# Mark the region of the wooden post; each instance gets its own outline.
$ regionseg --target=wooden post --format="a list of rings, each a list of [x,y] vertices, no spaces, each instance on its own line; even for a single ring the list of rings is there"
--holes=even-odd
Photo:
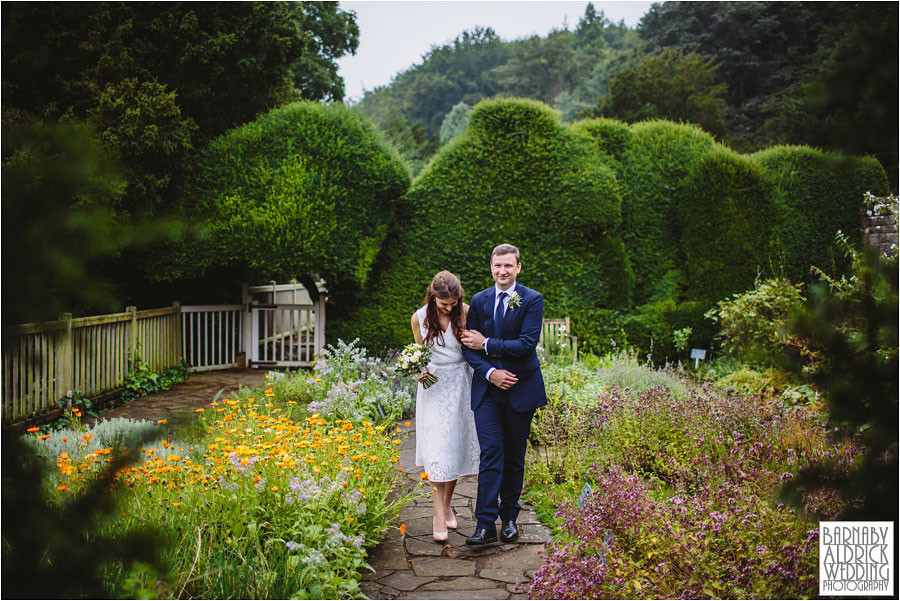
[[[252,351],[254,343],[252,329],[253,325],[251,307],[251,297],[249,291],[249,285],[245,282],[242,286],[242,302],[244,309],[241,314],[241,333],[243,345],[242,348],[244,356],[242,363],[242,367],[248,367],[252,358]]]
[[[64,313],[60,318],[64,323],[61,333],[61,339],[59,347],[59,354],[56,358],[55,369],[56,373],[55,376],[56,386],[53,392],[54,400],[66,397],[70,399],[74,393],[73,389],[75,377],[75,365],[73,347],[72,313]]]
[[[129,364],[126,373],[130,373],[134,364],[137,342],[137,311],[136,306],[128,306],[125,311],[131,314],[130,340],[129,349]]]
[[[181,303],[178,301],[173,302],[173,307],[175,310],[175,318],[173,326],[173,365],[182,361],[183,359],[183,345],[182,322]]]

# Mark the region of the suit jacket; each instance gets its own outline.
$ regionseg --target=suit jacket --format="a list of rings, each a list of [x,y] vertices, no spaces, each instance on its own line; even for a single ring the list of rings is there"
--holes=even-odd
[[[471,300],[465,328],[479,331],[489,339],[487,345],[489,356],[482,350],[473,350],[463,345],[463,355],[475,372],[472,383],[471,406],[473,411],[479,406],[491,384],[487,377],[487,372],[491,367],[509,371],[517,376],[518,382],[507,391],[510,403],[515,410],[522,412],[538,408],[548,403],[536,348],[542,327],[543,299],[541,294],[517,283],[515,289],[522,299],[520,306],[514,309],[507,309],[500,332],[494,332],[494,314],[495,288],[491,287],[476,294]]]

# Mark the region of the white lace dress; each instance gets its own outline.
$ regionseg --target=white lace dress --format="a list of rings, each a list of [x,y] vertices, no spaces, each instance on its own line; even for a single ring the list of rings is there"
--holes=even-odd
[[[462,476],[478,474],[480,449],[475,429],[474,414],[470,406],[472,371],[462,355],[460,344],[453,335],[452,325],[443,333],[444,345],[432,343],[432,358],[428,369],[439,378],[437,382],[426,390],[420,382],[418,386],[416,402],[416,464],[423,467],[430,481],[443,482],[455,480]],[[426,334],[425,321],[426,306],[416,311],[423,338]]]

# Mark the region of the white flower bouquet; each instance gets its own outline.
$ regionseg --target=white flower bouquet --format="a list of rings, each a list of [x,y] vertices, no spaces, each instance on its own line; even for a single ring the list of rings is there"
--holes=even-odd
[[[431,359],[431,351],[427,346],[416,343],[411,343],[404,348],[397,357],[397,369],[401,374],[409,376],[420,376],[423,372],[425,376],[422,382],[424,388],[428,388],[437,382],[438,378],[433,374],[428,371],[427,366]]]

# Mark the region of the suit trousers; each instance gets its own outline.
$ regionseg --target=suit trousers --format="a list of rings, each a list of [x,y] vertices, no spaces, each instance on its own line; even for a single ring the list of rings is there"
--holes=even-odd
[[[519,499],[523,487],[525,456],[531,423],[535,410],[520,412],[513,409],[509,401],[508,393],[490,384],[475,412],[476,431],[480,446],[480,459],[475,516],[477,520],[477,528],[494,528],[498,515],[503,521],[516,519],[520,510]]]

